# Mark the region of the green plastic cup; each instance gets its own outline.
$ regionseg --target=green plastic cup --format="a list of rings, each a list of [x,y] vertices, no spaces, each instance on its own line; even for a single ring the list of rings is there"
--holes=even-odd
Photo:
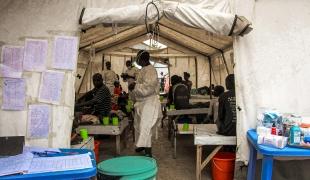
[[[114,126],[118,126],[119,125],[119,121],[118,117],[113,117],[112,120],[112,125]]]
[[[175,105],[173,104],[171,104],[169,108],[171,110],[175,110]]]
[[[188,131],[189,129],[189,124],[188,123],[184,123],[182,129],[184,131]]]
[[[80,129],[80,136],[82,137],[83,141],[86,141],[88,138],[88,133],[87,129]]]
[[[103,125],[109,125],[109,117],[103,117]]]

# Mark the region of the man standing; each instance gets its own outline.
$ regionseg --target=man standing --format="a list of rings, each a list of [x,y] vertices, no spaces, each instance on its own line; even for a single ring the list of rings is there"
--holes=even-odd
[[[102,75],[106,85],[109,88],[110,94],[113,94],[114,88],[114,82],[118,80],[117,77],[116,73],[112,70],[111,69],[111,62],[106,62],[106,70],[103,71],[103,75]]]
[[[136,142],[136,152],[140,152],[145,150],[145,156],[152,156],[151,146],[152,132],[153,127],[155,126],[159,118],[161,118],[161,105],[159,99],[159,83],[157,77],[157,72],[155,68],[151,65],[149,60],[150,56],[148,52],[141,49],[137,54],[137,64],[143,67],[136,78],[136,82],[130,84],[128,88],[135,96],[135,105],[134,103],[135,111],[135,118],[134,125],[137,139]]]
[[[191,75],[187,72],[184,72],[183,77],[184,75],[184,79],[183,83],[188,87],[189,93],[191,93],[192,83],[193,82],[189,80],[190,76]]]

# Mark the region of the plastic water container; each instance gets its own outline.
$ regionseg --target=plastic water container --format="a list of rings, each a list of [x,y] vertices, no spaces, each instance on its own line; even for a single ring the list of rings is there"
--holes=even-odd
[[[290,128],[290,141],[289,139],[290,144],[295,145],[299,145],[301,141],[301,130],[299,126],[298,125],[294,125],[294,126]]]
[[[227,152],[219,152],[213,157],[212,162],[212,179],[215,180],[233,180],[234,178],[235,157],[235,153]]]
[[[98,179],[113,180],[111,179],[132,180],[149,180],[154,179],[156,178],[157,170],[157,165],[155,159],[147,157],[141,156],[122,156],[124,157],[111,158],[113,159],[106,160],[98,164],[97,169],[98,167]]]

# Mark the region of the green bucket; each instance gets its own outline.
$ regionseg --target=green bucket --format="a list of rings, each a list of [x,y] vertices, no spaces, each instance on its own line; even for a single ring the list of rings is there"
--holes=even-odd
[[[145,180],[150,179],[154,177],[156,177],[157,171],[157,165],[155,159],[147,157],[141,156],[122,156],[124,157],[111,158],[113,159],[106,160],[98,164],[97,167],[99,174],[102,174],[106,176],[119,177],[121,177],[121,180]]]

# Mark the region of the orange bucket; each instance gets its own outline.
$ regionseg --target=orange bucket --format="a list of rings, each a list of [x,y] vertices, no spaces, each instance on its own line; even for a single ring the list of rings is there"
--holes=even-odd
[[[219,152],[213,157],[212,162],[212,179],[215,180],[233,180],[234,178],[235,159],[235,153],[227,152]]]
[[[99,160],[99,153],[100,141],[96,140],[94,142],[94,151],[97,164]]]

